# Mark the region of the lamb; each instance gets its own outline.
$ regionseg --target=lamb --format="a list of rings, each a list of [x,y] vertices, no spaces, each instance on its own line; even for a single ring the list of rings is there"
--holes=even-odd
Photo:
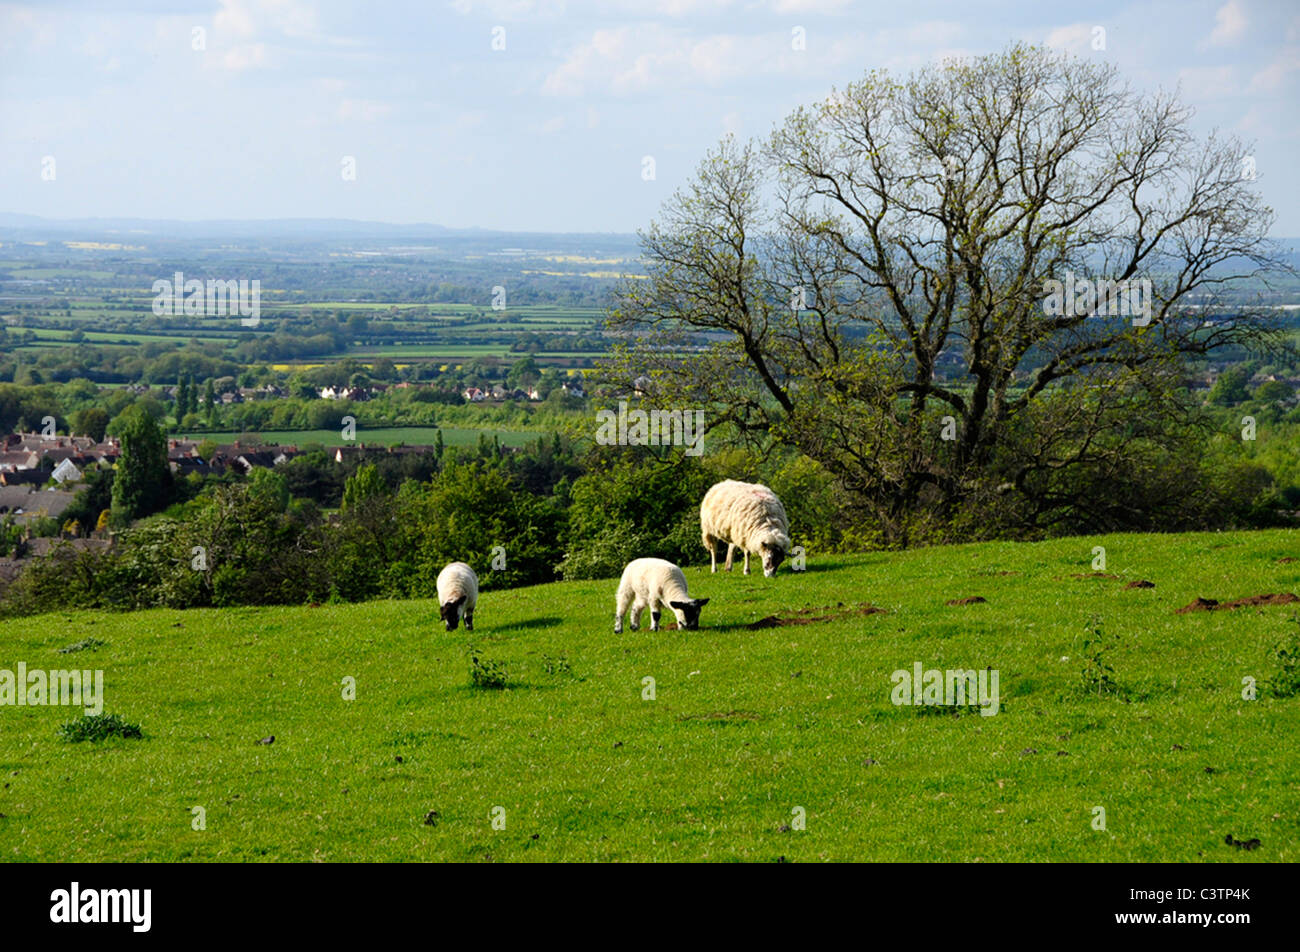
[[[674,612],[680,629],[696,630],[699,624],[700,610],[709,602],[709,598],[693,599],[689,596],[686,581],[681,569],[673,563],[658,558],[641,558],[631,562],[625,567],[617,593],[614,633],[622,633],[623,617],[631,607],[630,626],[632,630],[638,630],[643,610],[649,606],[651,610],[651,631],[659,631],[660,607],[665,605]]]
[[[782,503],[772,490],[761,484],[727,480],[710,487],[702,502],[700,512],[703,546],[709,550],[713,573],[717,571],[718,549],[721,544],[727,544],[725,569],[731,572],[734,549],[738,547],[745,553],[744,574],[749,575],[749,559],[751,551],[762,556],[764,577],[772,577],[791,548],[787,518]]]
[[[463,616],[466,630],[473,631],[473,619],[478,593],[478,579],[471,567],[464,562],[454,562],[447,565],[438,575],[436,584],[440,606],[440,618],[445,622],[446,632],[455,631],[459,622]]]

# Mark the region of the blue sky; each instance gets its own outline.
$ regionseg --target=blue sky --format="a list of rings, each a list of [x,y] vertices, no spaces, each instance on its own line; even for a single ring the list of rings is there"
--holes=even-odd
[[[600,3],[522,0],[337,3],[305,0],[141,0],[115,4],[49,1],[0,7],[0,210],[51,217],[232,218],[332,217],[533,231],[631,231],[643,226],[722,134],[761,135],[795,106],[817,100],[872,68],[908,71],[947,56],[996,51],[1016,40],[1044,43],[1113,62],[1140,88],[1180,85],[1202,133],[1216,127],[1254,143],[1259,188],[1278,214],[1275,235],[1300,236],[1300,184],[1295,173],[1300,72],[1300,5],[1286,0],[1121,3],[961,2],[858,3],[841,0],[612,0]],[[643,157],[654,156],[655,178],[643,179]],[[355,157],[355,180],[343,176],[344,156]],[[1105,30],[1105,51],[1091,48],[1097,26]],[[45,157],[54,158],[54,180],[41,179]],[[793,49],[794,29],[802,28],[806,49]]]

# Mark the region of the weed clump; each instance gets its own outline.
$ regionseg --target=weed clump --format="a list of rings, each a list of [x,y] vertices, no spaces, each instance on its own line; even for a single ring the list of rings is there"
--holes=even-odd
[[[117,714],[103,714],[99,715],[87,715],[64,724],[59,731],[60,738],[67,742],[98,741],[115,736],[130,739],[138,739],[143,737],[140,726],[126,721]]]

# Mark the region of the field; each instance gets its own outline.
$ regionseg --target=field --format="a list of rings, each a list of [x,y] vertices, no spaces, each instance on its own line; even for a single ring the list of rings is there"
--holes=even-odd
[[[1300,697],[1274,698],[1265,684],[1276,672],[1273,646],[1298,633],[1296,604],[1174,614],[1198,596],[1222,600],[1300,589],[1300,532],[1274,532],[1115,536],[810,558],[803,574],[709,576],[707,566],[687,569],[692,595],[711,598],[700,631],[611,631],[614,581],[566,583],[482,594],[475,633],[441,631],[434,601],[285,608],[54,614],[7,626],[0,666],[103,668],[107,711],[141,724],[144,738],[68,743],[57,736],[72,709],[15,706],[0,710],[0,847],[9,860],[621,860],[1300,861]],[[891,704],[892,671],[925,668],[995,668],[1000,674],[1000,709],[995,716]],[[471,685],[470,644],[483,672],[505,675],[505,690]],[[105,643],[96,649],[61,655],[56,650],[91,636]],[[1244,677],[1260,680],[1258,700],[1242,699]],[[1096,544],[1106,547],[1106,572],[1090,568]],[[1084,645],[1089,626],[1102,628],[1102,648]],[[355,700],[343,699],[346,678],[355,678]],[[203,807],[206,829],[195,830],[195,807]],[[985,603],[948,605],[976,595]]]
[[[517,446],[536,442],[543,432],[445,427],[376,427],[358,429],[356,441],[344,441],[340,429],[262,431],[252,434],[221,432],[173,433],[170,438],[197,441],[211,439],[222,445],[247,436],[255,437],[264,444],[292,444],[300,447],[312,443],[333,446],[365,444],[369,446],[414,445],[432,445],[440,428],[445,446],[475,446],[481,433],[489,438],[498,437],[502,445]]]

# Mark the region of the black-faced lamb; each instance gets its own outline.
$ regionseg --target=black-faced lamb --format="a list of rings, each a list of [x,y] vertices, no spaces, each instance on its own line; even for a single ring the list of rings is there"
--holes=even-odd
[[[658,631],[662,605],[673,612],[681,629],[694,630],[698,628],[701,609],[709,602],[709,598],[691,599],[685,578],[679,566],[665,560],[654,558],[641,558],[631,562],[625,567],[616,596],[615,633],[622,633],[623,616],[631,609],[630,626],[632,630],[638,630],[643,611],[648,607],[651,612],[651,631]]]

